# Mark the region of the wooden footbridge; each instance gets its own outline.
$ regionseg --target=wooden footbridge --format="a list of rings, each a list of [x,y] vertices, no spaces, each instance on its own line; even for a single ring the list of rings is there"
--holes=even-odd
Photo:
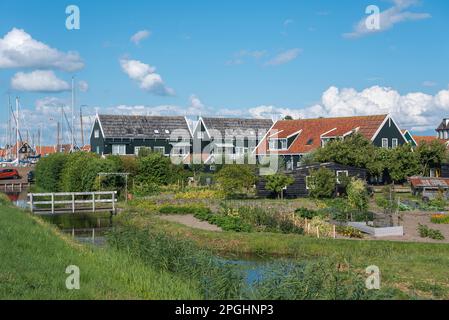
[[[0,183],[0,191],[5,192],[21,192],[24,190],[25,190],[30,187],[31,184],[27,182],[26,183],[22,182],[17,183],[11,182],[7,183]]]
[[[33,214],[44,215],[74,213],[94,213],[109,212],[112,214],[116,214],[117,191],[106,191],[102,192],[83,192],[61,193],[28,193],[28,204],[30,209]]]

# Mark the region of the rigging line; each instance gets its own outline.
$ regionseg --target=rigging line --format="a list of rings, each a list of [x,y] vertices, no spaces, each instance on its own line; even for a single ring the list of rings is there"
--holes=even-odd
[[[73,133],[72,128],[67,117],[66,113],[65,113],[63,109],[63,114],[65,119],[67,123],[67,125],[70,131],[70,135],[71,134]],[[74,142],[74,146],[77,145],[78,145],[76,140],[74,136],[73,140]]]

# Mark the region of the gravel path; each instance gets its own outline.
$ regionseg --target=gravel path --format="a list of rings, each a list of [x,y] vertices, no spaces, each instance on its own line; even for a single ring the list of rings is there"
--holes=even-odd
[[[159,217],[164,220],[179,223],[189,227],[208,231],[217,231],[219,232],[223,230],[220,227],[213,225],[205,221],[202,221],[196,218],[193,215],[190,214],[186,215],[160,215]]]

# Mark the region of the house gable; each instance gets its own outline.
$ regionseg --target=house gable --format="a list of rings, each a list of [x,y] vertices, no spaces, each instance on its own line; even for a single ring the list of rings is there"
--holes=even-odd
[[[395,122],[391,117],[387,117],[384,122],[379,128],[375,135],[371,139],[374,145],[378,147],[383,147],[382,140],[385,139],[388,141],[388,146],[390,149],[393,145],[393,139],[397,139],[398,146],[407,143],[407,139],[404,136],[402,132]]]

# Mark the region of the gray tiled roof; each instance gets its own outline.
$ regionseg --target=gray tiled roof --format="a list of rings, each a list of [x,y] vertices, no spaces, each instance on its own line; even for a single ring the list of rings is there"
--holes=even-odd
[[[262,132],[267,132],[271,127],[273,125],[273,121],[269,119],[254,119],[232,118],[220,118],[202,117],[204,123],[208,130],[217,130],[221,132],[222,136],[228,134],[232,135],[233,133],[237,135],[241,133],[244,134],[248,130],[254,130],[256,135]]]
[[[177,129],[183,129],[189,132],[189,128],[184,117],[180,116],[145,116],[123,115],[98,115],[102,127],[105,138],[136,138],[155,139],[153,138],[165,139],[169,138],[172,132]],[[155,132],[156,129],[158,133]]]

